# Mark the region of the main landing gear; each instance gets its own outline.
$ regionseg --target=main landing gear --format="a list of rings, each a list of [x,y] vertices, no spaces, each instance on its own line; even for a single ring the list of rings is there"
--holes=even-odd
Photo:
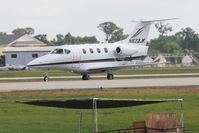
[[[114,79],[114,75],[112,74],[112,70],[107,70],[107,79],[109,80],[113,80]]]
[[[91,77],[87,74],[83,74],[82,76],[82,80],[89,80],[90,78]]]
[[[90,79],[90,75],[88,74],[82,74],[82,80],[89,80]],[[113,80],[114,79],[114,75],[111,73],[107,73],[107,79],[109,80]],[[49,82],[48,71],[47,72],[46,70],[45,75],[43,79],[43,81],[47,82],[48,80]]]
[[[90,78],[89,74],[82,74],[82,80],[89,80]],[[114,75],[111,73],[107,73],[107,79],[109,80],[113,80],[114,79]]]
[[[109,80],[113,80],[114,78],[113,74],[107,74],[107,79]]]

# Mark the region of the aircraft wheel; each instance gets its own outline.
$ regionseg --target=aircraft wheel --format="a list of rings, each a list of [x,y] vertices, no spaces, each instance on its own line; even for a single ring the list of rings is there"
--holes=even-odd
[[[82,76],[82,80],[89,80],[90,78],[91,77],[87,74],[83,74]]]
[[[108,74],[107,77],[108,81],[109,80],[115,79],[114,78],[113,74]]]
[[[49,79],[48,76],[45,76],[43,80],[46,82],[50,80]]]

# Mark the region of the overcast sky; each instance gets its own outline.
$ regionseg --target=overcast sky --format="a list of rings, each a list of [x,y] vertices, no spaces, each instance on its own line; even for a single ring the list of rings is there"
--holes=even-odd
[[[125,33],[128,33],[132,31],[134,24],[129,22],[132,20],[141,20],[169,18],[179,18],[179,20],[171,21],[169,22],[172,27],[176,30],[174,31],[179,31],[181,28],[190,27],[197,31],[199,33],[199,0],[0,0],[0,31],[10,33],[14,29],[18,27],[22,28],[27,27],[33,27],[35,30],[35,34],[43,33],[44,34],[48,34],[50,40],[58,33],[65,34],[69,32],[76,36],[80,36],[89,35],[87,36],[95,35],[102,42],[104,38],[104,33],[97,28],[98,24],[107,21],[112,21],[124,29]],[[150,38],[156,37],[158,33],[153,26],[150,34]]]

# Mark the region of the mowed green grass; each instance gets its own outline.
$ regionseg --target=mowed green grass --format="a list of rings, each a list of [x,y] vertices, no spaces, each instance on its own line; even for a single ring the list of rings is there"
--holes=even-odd
[[[49,91],[9,92],[0,92],[0,100],[9,102],[11,103],[0,103],[0,132],[5,133],[64,133],[78,133],[79,117],[79,109],[63,109],[57,108],[43,107],[13,103],[10,101],[17,100],[52,99],[60,99],[83,98],[92,98],[96,97],[101,98],[119,98],[154,99],[158,99],[165,98],[163,99],[183,98],[184,100],[183,105],[184,111],[185,128],[186,132],[191,133],[198,133],[199,129],[199,87],[190,87],[182,88],[151,88],[117,89],[91,90],[71,90]],[[173,102],[167,102],[169,103],[164,103],[149,105],[133,107],[122,108],[108,109],[98,109],[99,125],[99,131],[122,128],[127,128],[132,125],[132,122],[137,121],[144,120],[145,115],[150,112],[173,112],[177,113],[179,119],[180,111],[180,107],[179,103]],[[87,133],[91,131],[91,110],[83,110],[83,132]]]
[[[184,67],[178,68],[173,67],[169,68],[128,68],[116,70],[115,69],[114,74],[120,74],[118,75],[127,74],[162,74],[185,73],[199,73],[199,67]],[[45,71],[37,70],[33,70],[31,71],[0,71],[0,77],[43,77],[45,75]],[[49,76],[71,76],[80,75],[78,74],[64,71],[56,70],[51,70],[53,71],[49,71]]]

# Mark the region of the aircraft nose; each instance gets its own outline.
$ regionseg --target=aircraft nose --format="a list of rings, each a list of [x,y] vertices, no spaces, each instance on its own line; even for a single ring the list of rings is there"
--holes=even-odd
[[[34,61],[32,61],[28,63],[27,66],[30,67],[31,67],[35,65]]]
[[[43,62],[39,62],[38,59],[36,59],[32,61],[27,64],[27,66],[31,68],[31,67],[35,67],[41,64]]]

